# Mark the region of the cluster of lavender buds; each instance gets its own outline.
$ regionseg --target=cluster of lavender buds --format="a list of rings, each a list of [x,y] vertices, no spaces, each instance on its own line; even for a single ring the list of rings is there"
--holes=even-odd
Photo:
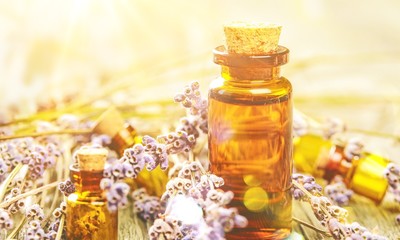
[[[53,212],[53,216],[56,220],[50,224],[48,231],[43,228],[42,222],[44,218],[44,213],[42,208],[37,204],[30,206],[26,211],[26,216],[28,221],[24,238],[24,240],[35,240],[39,239],[50,240],[55,240],[57,235],[58,229],[60,224],[60,220],[61,216],[65,215],[66,207],[66,203],[61,201],[60,207],[56,208]]]
[[[148,195],[145,189],[143,188],[139,188],[132,192],[132,198],[134,202],[134,213],[138,214],[142,219],[153,222],[159,215],[165,211],[165,209],[160,203],[160,199],[157,197]]]
[[[333,179],[330,184],[326,185],[324,189],[325,194],[329,197],[331,201],[332,201],[340,206],[347,206],[353,194],[352,190],[348,189],[343,181],[343,177],[342,177],[338,175],[333,178]]]
[[[328,222],[328,229],[330,233],[331,233],[334,239],[356,240],[385,240],[388,238],[375,234],[374,234],[369,231],[358,223],[354,222],[350,224],[344,224],[340,222],[336,219],[334,218],[330,218]]]
[[[179,94],[175,97],[175,101],[181,103],[185,108],[189,109],[190,116],[181,119],[180,124],[174,132],[159,136],[155,139],[149,136],[144,136],[142,140],[142,144],[136,144],[132,147],[125,150],[123,156],[109,164],[107,164],[104,170],[104,177],[102,184],[103,189],[107,191],[107,199],[111,199],[113,202],[109,204],[110,210],[115,210],[117,206],[125,206],[129,187],[118,182],[125,178],[136,178],[139,173],[145,166],[148,171],[153,171],[158,165],[162,170],[166,170],[169,166],[169,160],[168,155],[173,154],[187,153],[193,149],[200,134],[200,131],[207,134],[207,100],[203,99],[200,94],[198,82],[194,82],[186,86],[183,94]],[[118,188],[114,190],[113,185],[118,184]],[[101,139],[100,144],[106,143]]]
[[[60,227],[60,220],[62,216],[65,216],[66,212],[66,202],[62,201],[60,204],[60,206],[54,210],[52,214],[55,220],[51,223],[49,227],[49,231],[47,233],[47,238],[50,240],[55,240]],[[63,227],[62,231],[65,232],[65,230]]]
[[[200,129],[203,133],[207,134],[208,129],[207,118],[208,114],[207,107],[208,103],[206,98],[202,98],[199,88],[199,83],[195,81],[185,87],[184,92],[178,94],[174,97],[174,101],[180,103],[184,108],[188,109],[190,115],[194,118],[186,118],[183,123],[179,128],[184,131],[190,134],[196,135],[194,129]]]
[[[293,195],[295,199],[305,201],[309,203],[316,217],[321,223],[323,226],[327,226],[327,221],[332,217],[339,219],[339,221],[344,221],[348,214],[347,210],[343,208],[333,205],[329,198],[322,195],[322,187],[316,183],[314,178],[310,176],[306,176],[301,174],[293,174],[292,178],[294,183],[293,190]]]
[[[389,190],[390,191],[393,193],[395,201],[399,203],[400,203],[400,166],[393,163],[389,163],[386,168],[384,172],[384,175],[387,179],[390,187]],[[396,221],[399,225],[400,224],[400,214],[396,216]]]
[[[194,146],[196,142],[196,136],[194,135],[189,135],[187,132],[183,131],[176,131],[178,132],[173,132],[166,135],[161,135],[157,137],[157,141],[162,143],[166,145],[166,150],[167,154],[175,154],[183,152],[189,152]]]
[[[50,167],[53,167],[58,158],[61,156],[61,152],[60,152],[55,144],[50,142],[43,145],[39,143],[32,138],[25,138],[12,140],[6,142],[0,143],[0,177],[4,177],[15,167],[20,164],[28,165],[29,169],[29,175],[30,179],[35,180],[42,176],[45,170]]]
[[[292,174],[292,179],[302,186],[307,192],[305,192],[301,189],[295,185],[293,186],[292,191],[293,197],[297,200],[302,200],[306,201],[309,200],[309,196],[305,193],[309,193],[314,196],[322,195],[322,187],[318,184],[315,182],[315,178],[311,176],[307,176],[302,174],[296,173]]]
[[[24,178],[22,177],[14,177],[10,182],[8,186],[9,189],[17,188],[19,189],[23,189],[25,191],[31,190],[32,189],[34,185],[33,184],[33,180]]]
[[[24,164],[28,164],[30,171],[30,178],[32,179],[36,179],[42,176],[44,172],[44,170],[50,167],[54,166],[57,160],[61,155],[61,153],[58,149],[56,145],[52,143],[49,143],[45,146],[43,146],[37,145],[23,161]]]
[[[322,124],[323,135],[325,139],[331,139],[332,136],[338,133],[341,133],[346,131],[346,126],[344,122],[341,119],[337,118],[329,118]]]
[[[201,205],[207,197],[207,195],[210,190],[223,185],[225,180],[213,174],[206,174],[204,169],[198,161],[190,162],[187,161],[182,164],[181,168],[178,173],[177,177],[172,179],[167,183],[166,188],[166,192],[162,195],[161,200],[163,202],[167,202],[171,198],[178,194],[187,195],[199,201]]]
[[[37,204],[34,204],[27,208],[25,214],[29,222],[30,221],[35,220],[42,221],[45,217],[43,209]]]
[[[42,228],[41,223],[43,221],[44,217],[44,212],[42,208],[37,204],[34,204],[26,209],[26,213],[25,214],[28,220],[27,227],[24,239],[26,240],[45,239],[46,235],[45,230]]]
[[[159,214],[159,218],[155,220],[154,224],[149,230],[150,239],[158,239],[161,237],[168,239],[224,239],[225,233],[230,231],[235,227],[244,227],[248,224],[246,218],[238,214],[237,209],[233,208],[227,208],[226,205],[229,204],[233,197],[233,192],[224,192],[220,189],[216,189],[224,184],[223,179],[215,175],[206,173],[198,161],[191,162],[187,161],[182,164],[176,177],[170,180],[166,186],[166,191],[161,198],[161,206],[165,206],[166,210],[163,214]],[[188,210],[192,213],[190,215],[186,214]]]
[[[0,209],[0,230],[4,229],[8,230],[13,228],[13,221],[11,217],[10,216],[9,212],[1,208]]]
[[[29,240],[44,239],[46,236],[46,234],[44,230],[41,226],[41,222],[37,220],[32,220],[30,221],[29,221],[27,230],[26,231],[25,240]]]
[[[299,174],[293,174],[293,195],[295,199],[305,201],[309,203],[317,219],[320,221],[321,225],[327,227],[333,238],[337,240],[345,239],[348,240],[354,240],[371,239],[384,240],[387,238],[369,232],[366,228],[361,226],[356,222],[345,224],[348,213],[345,209],[335,205],[333,205],[329,198],[326,197],[321,194],[322,187],[315,183],[315,179],[312,177]]]
[[[119,181],[125,178],[136,178],[145,166],[148,171],[153,171],[158,165],[163,170],[167,169],[169,165],[168,154],[177,154],[183,152],[188,152],[194,145],[194,137],[184,132],[174,132],[166,135],[160,136],[156,139],[149,136],[144,136],[142,140],[142,144],[136,144],[132,147],[125,150],[122,157],[105,166],[102,184],[102,188],[107,191],[107,198],[112,200],[109,204],[110,210],[116,210],[116,207],[126,205],[127,194],[129,193],[129,186],[124,183],[120,183]],[[113,187],[117,184],[118,188]]]
[[[110,212],[111,211],[117,211],[119,207],[120,208],[124,208],[126,207],[128,203],[128,199],[127,197],[130,190],[130,188],[126,183],[122,182],[112,182],[114,181],[108,178],[103,178],[100,186],[102,190],[106,191],[107,206]]]
[[[393,163],[389,163],[386,168],[384,172],[384,176],[387,178],[390,188],[390,190],[394,193],[395,197],[395,201],[399,202],[400,204],[400,166]]]
[[[25,203],[24,199],[21,199],[17,201],[12,203],[5,208],[10,214],[14,214],[24,209],[25,205]],[[5,196],[4,200],[7,201],[17,196],[21,193],[21,190],[18,188],[15,188],[11,189],[10,193]]]
[[[68,197],[71,194],[75,192],[75,186],[71,180],[69,179],[68,179],[63,182],[60,182],[58,186],[58,189],[62,192],[64,196]]]

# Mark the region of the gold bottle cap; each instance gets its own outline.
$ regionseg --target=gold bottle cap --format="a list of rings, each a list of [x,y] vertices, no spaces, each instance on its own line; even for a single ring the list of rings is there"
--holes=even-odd
[[[244,22],[233,22],[235,23],[228,24],[224,26],[224,30],[226,41],[226,45],[229,53],[233,54],[244,55],[264,55],[273,52],[277,49],[281,30],[281,26],[276,24],[268,23]]]
[[[85,147],[80,149],[76,152],[78,159],[79,170],[82,171],[102,171],[104,168],[105,163],[108,155],[108,151],[104,148],[85,148]]]
[[[111,106],[113,107],[108,108],[99,118],[97,121],[93,130],[93,132],[100,134],[105,134],[111,137],[113,137],[117,135],[124,127],[125,122],[119,111],[117,110],[115,106]]]
[[[355,163],[350,176],[351,180],[349,183],[350,187],[357,193],[367,197],[373,200],[378,203],[382,201],[386,194],[388,186],[388,182],[383,173],[390,161],[378,155],[365,152]]]

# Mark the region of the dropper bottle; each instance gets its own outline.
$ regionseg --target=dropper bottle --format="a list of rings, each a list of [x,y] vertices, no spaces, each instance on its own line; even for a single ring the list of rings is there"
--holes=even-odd
[[[245,229],[237,229],[228,235],[228,239],[283,239],[290,235],[292,215],[292,197],[290,191],[291,185],[292,163],[292,88],[290,82],[280,74],[280,67],[288,61],[289,49],[278,45],[281,27],[275,24],[253,23],[232,23],[224,27],[226,46],[220,46],[214,49],[214,62],[222,67],[221,76],[211,83],[209,94],[208,122],[209,126],[209,157],[211,165],[211,171],[225,179],[225,190],[233,191],[235,196],[232,202],[232,207],[237,207],[240,213],[247,217],[249,224]]]

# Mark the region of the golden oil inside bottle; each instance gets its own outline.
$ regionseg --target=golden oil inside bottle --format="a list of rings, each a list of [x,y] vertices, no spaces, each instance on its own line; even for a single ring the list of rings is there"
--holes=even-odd
[[[211,171],[225,179],[224,191],[232,190],[235,195],[230,206],[238,208],[240,214],[244,215],[249,221],[248,227],[241,229],[236,229],[228,235],[228,239],[281,239],[286,237],[291,233],[292,205],[292,197],[290,192],[292,168],[292,116],[291,85],[285,78],[279,77],[271,79],[265,80],[236,81],[228,76],[223,66],[223,77],[213,82],[209,94],[209,150],[211,165]]]
[[[118,239],[118,211],[110,212],[107,207],[107,202],[103,191],[100,187],[100,182],[103,177],[103,166],[108,152],[104,149],[81,149],[77,152],[79,165],[70,165],[70,179],[74,184],[76,189],[74,193],[70,194],[67,199],[66,221],[67,239],[72,240],[99,240],[101,239],[114,240]]]
[[[107,203],[100,188],[100,181],[103,176],[103,171],[79,171],[78,169],[71,167],[70,170],[70,176],[76,187],[77,191],[74,193],[69,195],[67,199],[67,206],[66,213],[68,217],[66,220],[67,235],[67,239],[72,240],[113,240],[118,239],[118,211],[110,212],[107,207]]]

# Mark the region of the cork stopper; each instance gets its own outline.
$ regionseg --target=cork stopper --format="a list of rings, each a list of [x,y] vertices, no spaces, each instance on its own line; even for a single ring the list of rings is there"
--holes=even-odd
[[[97,121],[93,130],[93,132],[100,134],[105,134],[111,137],[113,137],[117,135],[119,131],[121,131],[124,127],[125,122],[119,111],[117,110],[115,106],[111,106],[113,107],[108,108],[99,118]]]
[[[78,158],[78,162],[79,168],[82,171],[103,171],[106,160],[108,153],[108,151],[104,148],[80,148],[76,153]]]
[[[227,50],[230,54],[247,55],[264,55],[273,52],[277,49],[281,30],[282,26],[270,23],[241,22],[233,22],[235,23],[228,24],[224,26],[224,30],[226,41]]]

